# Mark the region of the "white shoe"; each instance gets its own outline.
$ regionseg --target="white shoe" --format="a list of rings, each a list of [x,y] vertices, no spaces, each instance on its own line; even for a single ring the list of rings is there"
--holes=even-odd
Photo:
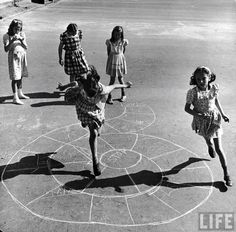
[[[123,97],[119,100],[122,102],[125,102],[127,97],[126,96],[121,96]]]
[[[13,103],[19,105],[23,105],[24,103],[18,98],[13,98]]]
[[[18,97],[22,99],[29,99],[29,97],[23,94],[22,89],[18,89]]]

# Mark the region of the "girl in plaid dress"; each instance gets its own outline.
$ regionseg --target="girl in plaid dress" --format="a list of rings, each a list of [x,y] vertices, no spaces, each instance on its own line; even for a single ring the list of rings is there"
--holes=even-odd
[[[84,75],[88,70],[88,66],[83,50],[81,46],[82,32],[81,30],[78,30],[78,26],[76,24],[72,23],[70,24],[69,24],[66,31],[60,35],[60,41],[58,49],[59,61],[59,63],[62,67],[64,64],[64,69],[66,74],[70,76],[70,82],[72,82]],[[62,57],[63,49],[65,50],[64,61]]]
[[[192,128],[195,132],[204,137],[205,140],[208,147],[208,153],[213,159],[217,153],[219,157],[224,174],[224,179],[227,186],[232,186],[232,182],[229,175],[226,161],[226,157],[222,147],[221,136],[223,132],[221,124],[222,118],[225,122],[229,122],[229,118],[224,114],[223,110],[219,101],[218,94],[219,88],[217,84],[211,84],[216,78],[215,74],[208,68],[204,66],[199,66],[195,71],[192,76],[190,81],[190,85],[195,85],[195,87],[191,89],[187,92],[187,96],[185,108],[185,111],[190,114],[193,115]]]
[[[115,84],[115,80],[117,77],[120,84],[124,84],[123,76],[127,73],[127,69],[126,60],[124,55],[126,47],[128,44],[128,40],[124,39],[124,35],[123,28],[120,26],[115,26],[113,30],[110,39],[107,39],[105,43],[107,47],[107,55],[108,55],[106,67],[106,74],[110,75],[110,81],[109,85]],[[126,97],[124,89],[125,88],[121,88],[121,97],[120,101],[122,102],[126,100]],[[107,102],[109,104],[113,104],[113,102],[111,94],[109,94]]]
[[[79,84],[75,87],[75,92],[76,98],[75,102],[77,115],[78,119],[80,120],[83,127],[88,126],[90,134],[89,138],[89,142],[91,150],[92,156],[94,176],[99,176],[101,173],[99,166],[99,163],[97,157],[97,138],[100,134],[101,128],[104,123],[105,119],[105,107],[107,96],[112,90],[122,88],[131,88],[132,83],[128,82],[124,84],[117,84],[105,86],[99,82],[100,78],[94,66],[89,66],[90,70],[88,71],[86,79],[82,79],[77,82]]]

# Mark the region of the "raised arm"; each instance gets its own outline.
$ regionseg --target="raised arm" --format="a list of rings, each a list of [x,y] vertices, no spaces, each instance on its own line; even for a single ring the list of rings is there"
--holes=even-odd
[[[133,85],[132,84],[131,82],[127,82],[124,84],[117,84],[106,86],[106,94],[108,94],[114,90],[115,89],[125,88],[129,88]]]

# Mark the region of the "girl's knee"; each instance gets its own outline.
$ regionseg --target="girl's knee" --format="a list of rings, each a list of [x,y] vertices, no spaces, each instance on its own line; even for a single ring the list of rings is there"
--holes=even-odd
[[[96,139],[98,137],[98,133],[97,129],[93,126],[92,126],[88,129],[90,129],[90,138],[92,139]]]

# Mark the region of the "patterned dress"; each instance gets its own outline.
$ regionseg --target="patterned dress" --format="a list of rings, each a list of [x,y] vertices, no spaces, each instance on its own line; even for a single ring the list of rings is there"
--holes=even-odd
[[[26,52],[25,48],[23,48],[22,44],[19,40],[15,40],[10,46],[8,54],[8,60],[9,76],[10,80],[19,80],[23,77],[28,77],[27,60],[26,56]],[[12,38],[14,36],[10,36],[6,33],[5,35],[4,33],[3,40],[4,46],[7,46]],[[24,33],[22,32],[20,32],[20,36],[23,37],[25,42],[24,42],[26,45],[26,37]]]
[[[60,35],[60,41],[61,41],[63,45],[63,49],[65,50],[64,67],[65,73],[69,75],[78,75],[86,73],[88,70],[88,66],[83,50],[81,46],[81,40],[78,33],[74,36],[69,36],[66,31]]]
[[[204,119],[196,116],[193,117],[192,125],[192,129],[197,133],[202,136],[208,138],[214,138],[218,137],[223,134],[223,131],[221,125],[221,119],[222,121],[221,115],[218,109],[215,104],[215,101],[218,94],[219,88],[217,84],[213,84],[209,89],[205,91],[201,91],[198,87],[195,87],[191,89],[187,92],[186,102],[193,105],[195,110],[200,113],[204,113],[208,115],[209,117],[208,119]]]
[[[114,77],[122,76],[125,74],[127,74],[127,69],[126,60],[123,52],[125,47],[128,45],[128,40],[126,39],[117,43],[111,43],[110,39],[107,39],[105,43],[107,47],[111,48],[110,49],[110,53],[107,59],[106,70],[106,74],[107,74]]]
[[[89,126],[95,123],[98,130],[103,125],[105,121],[105,106],[108,92],[105,86],[100,83],[99,84],[99,89],[98,93],[94,96],[93,97],[89,97],[85,91],[81,82],[78,82],[77,91],[78,89],[75,105],[78,119],[80,120],[83,127]]]

